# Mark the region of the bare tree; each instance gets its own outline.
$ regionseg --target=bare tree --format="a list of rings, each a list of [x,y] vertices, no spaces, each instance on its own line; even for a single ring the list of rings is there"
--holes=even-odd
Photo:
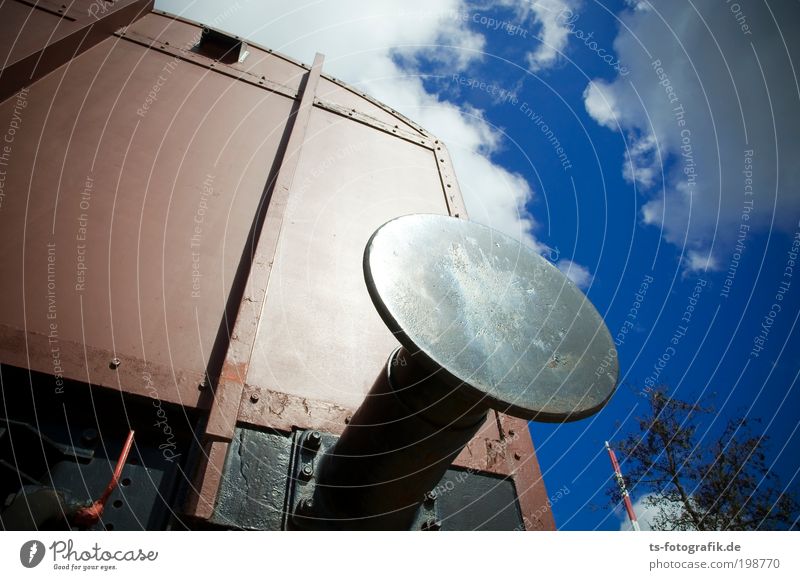
[[[729,420],[719,436],[704,435],[699,441],[697,430],[701,416],[713,413],[713,409],[703,404],[686,402],[669,396],[664,386],[647,392],[649,406],[645,415],[637,418],[639,429],[615,446],[619,452],[628,485],[634,496],[645,496],[644,504],[655,509],[656,515],[650,523],[655,530],[752,530],[797,529],[798,503],[793,494],[782,486],[777,475],[768,467],[765,454],[767,436],[754,434],[749,424],[758,422],[742,418]],[[618,488],[607,490],[615,504],[621,500]]]

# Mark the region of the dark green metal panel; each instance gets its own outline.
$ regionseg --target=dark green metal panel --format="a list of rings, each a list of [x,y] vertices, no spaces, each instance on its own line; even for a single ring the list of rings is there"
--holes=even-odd
[[[236,431],[227,455],[223,477],[214,513],[210,521],[215,524],[233,528],[259,530],[280,530],[288,486],[292,439],[291,435],[275,431],[262,431],[239,427]]]
[[[484,473],[455,469],[450,469],[435,490],[437,507],[440,515],[443,530],[525,530],[514,484],[510,479]]]

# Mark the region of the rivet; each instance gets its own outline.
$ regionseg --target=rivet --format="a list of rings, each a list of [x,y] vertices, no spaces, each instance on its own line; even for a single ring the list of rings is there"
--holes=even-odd
[[[520,453],[516,452],[513,455],[514,459],[516,460],[520,460],[521,458],[521,457]]]
[[[313,511],[314,503],[312,498],[304,498],[298,503],[297,511],[303,514],[309,514]]]
[[[109,363],[109,367],[112,369],[116,369],[120,366],[121,362],[119,358],[115,357],[111,359]]]
[[[349,414],[348,416],[346,416],[344,420],[345,424],[349,424],[351,422],[352,418]]]
[[[259,401],[259,397],[260,398],[258,393],[255,392],[250,395],[250,400],[252,403],[256,403]]]
[[[302,468],[301,473],[301,478],[307,481],[309,480],[313,477],[314,471],[311,465],[307,465]]]
[[[304,440],[305,447],[311,450],[315,450],[319,449],[321,442],[321,434],[317,431],[308,432]]]

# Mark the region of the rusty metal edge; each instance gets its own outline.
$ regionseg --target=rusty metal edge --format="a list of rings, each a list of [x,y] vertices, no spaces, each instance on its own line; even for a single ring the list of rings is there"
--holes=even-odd
[[[238,424],[258,428],[268,428],[289,432],[296,428],[320,430],[335,435],[341,434],[355,409],[344,407],[325,401],[290,394],[248,384],[245,384],[238,416]],[[516,471],[506,460],[506,445],[498,434],[496,414],[492,412],[491,417],[456,459],[453,465],[473,470],[507,476],[513,475]],[[496,453],[483,453],[491,447]],[[479,448],[473,453],[473,445]]]
[[[112,35],[117,29],[130,24],[150,12],[153,6],[153,0],[132,0],[126,4],[114,4],[101,19],[93,19],[87,14],[86,18],[74,21],[75,27],[43,47],[26,56],[6,64],[0,72],[0,102],[10,98],[21,89],[60,67]]]
[[[209,520],[213,514],[224,470],[224,464],[230,442],[208,440],[203,442],[199,453],[200,457],[199,464],[194,474],[184,505],[184,512],[187,516],[203,520]]]
[[[508,452],[506,456],[518,496],[526,531],[542,531],[555,530],[555,523],[548,499],[546,488],[530,434],[527,421],[499,413],[499,419]]]

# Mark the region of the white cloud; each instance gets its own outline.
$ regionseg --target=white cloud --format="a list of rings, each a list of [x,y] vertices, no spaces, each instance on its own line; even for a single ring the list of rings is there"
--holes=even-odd
[[[485,38],[471,29],[466,0],[438,0],[434,6],[427,0],[407,0],[403,2],[344,0],[287,4],[279,0],[240,0],[237,10],[226,9],[230,15],[216,26],[309,63],[317,51],[326,55],[324,71],[357,87],[406,115],[443,140],[448,146],[471,219],[491,226],[523,241],[540,251],[548,249],[534,237],[536,222],[525,206],[533,199],[534,192],[524,177],[494,162],[491,157],[503,144],[501,133],[487,121],[479,110],[458,106],[426,91],[419,74],[418,60],[423,56],[454,73],[481,59]],[[203,22],[215,22],[222,9],[212,0],[195,1],[188,6],[178,0],[158,0],[157,7]],[[559,10],[562,2],[549,1],[525,8],[548,29],[543,10]],[[575,264],[576,275],[588,270]],[[512,5],[508,0],[497,4]]]
[[[580,288],[585,289],[589,287],[593,281],[593,277],[587,268],[568,259],[561,259],[556,264],[559,270],[561,270],[574,284]]]
[[[570,31],[565,24],[566,16],[575,3],[564,0],[537,0],[531,4],[531,9],[535,22],[541,26],[539,36],[541,43],[534,51],[528,54],[528,60],[531,70],[538,71],[550,67],[557,61],[558,57],[566,48]]]
[[[623,177],[630,183],[634,183],[638,186],[647,189],[653,187],[661,171],[661,158],[657,155],[658,149],[658,142],[653,134],[631,139],[631,143],[625,152],[625,160],[623,164]]]
[[[702,252],[704,251],[689,250],[684,258],[684,266],[686,271],[690,273],[699,273],[711,270],[717,270],[721,268],[715,257],[708,251]]]
[[[775,21],[764,3],[746,0],[737,2],[748,28],[744,31],[730,3],[687,3],[668,0],[629,3],[635,8],[624,13],[614,47],[623,65],[631,71],[609,83],[598,79],[588,85],[583,97],[586,110],[599,124],[624,134],[628,145],[622,168],[624,177],[642,189],[647,198],[641,209],[642,222],[662,228],[664,239],[684,250],[684,271],[724,268],[742,222],[756,231],[774,227],[790,232],[796,227],[800,209],[800,166],[794,160],[800,158],[800,116],[796,115],[800,96],[793,62],[800,58],[800,44],[793,40],[791,24],[800,20],[800,6],[796,3],[772,3]],[[752,150],[753,196],[745,196],[746,150]],[[745,201],[753,201],[752,212],[744,220]]]
[[[579,0],[499,0],[495,2],[488,2],[487,5],[503,6],[513,9],[521,26],[526,27],[536,31],[539,42],[533,50],[527,53],[526,58],[529,69],[535,73],[551,67],[559,61],[559,56],[566,50],[571,30],[569,23],[570,19],[574,12]]]
[[[583,94],[584,101],[586,109],[592,118],[600,124],[610,129],[614,130],[619,128],[619,121],[620,115],[616,101],[610,86],[601,80],[595,80],[588,84]]]
[[[639,11],[643,11],[650,10],[651,6],[647,0],[626,0],[626,4],[630,6],[635,10]]]

